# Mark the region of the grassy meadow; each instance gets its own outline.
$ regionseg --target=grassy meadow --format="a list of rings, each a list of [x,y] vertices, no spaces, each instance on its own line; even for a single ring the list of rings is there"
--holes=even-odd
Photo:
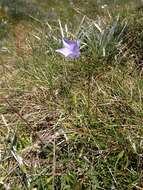
[[[138,0],[58,0],[0,0],[0,190],[143,190],[143,0]],[[78,59],[68,59],[54,51],[62,46],[62,35],[69,39],[79,39],[81,55]]]

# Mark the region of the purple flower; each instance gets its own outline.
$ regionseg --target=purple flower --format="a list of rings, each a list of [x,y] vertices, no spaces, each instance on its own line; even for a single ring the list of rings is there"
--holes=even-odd
[[[79,44],[80,46],[79,41],[80,40],[72,41],[65,38],[63,38],[63,41],[62,39],[64,47],[60,49],[57,49],[56,52],[58,52],[62,54],[66,57],[73,58],[71,59],[75,58],[77,58],[81,55],[80,54]]]

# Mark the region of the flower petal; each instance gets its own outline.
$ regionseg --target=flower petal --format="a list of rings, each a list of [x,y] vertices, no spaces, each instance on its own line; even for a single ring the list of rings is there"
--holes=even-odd
[[[74,41],[69,40],[65,38],[63,38],[63,44],[65,48],[68,48],[72,50],[76,45],[77,47],[77,43]]]
[[[80,41],[78,40],[72,41],[74,40],[69,40],[65,38],[62,39],[64,47],[65,48],[62,48],[55,51],[58,52],[62,54],[66,57],[72,58],[72,59],[74,58],[78,58],[80,55],[80,51],[79,47],[80,45]]]
[[[78,58],[80,56],[80,52],[79,49],[74,50],[76,51],[71,51],[73,52],[69,54],[68,57],[73,58]]]
[[[56,52],[58,52],[62,54],[66,57],[72,53],[68,48],[60,48],[62,49],[57,49]]]

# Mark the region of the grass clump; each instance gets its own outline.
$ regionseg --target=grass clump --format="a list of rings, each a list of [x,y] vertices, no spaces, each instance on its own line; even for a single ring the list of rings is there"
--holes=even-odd
[[[143,187],[142,160],[142,149],[143,101],[142,97],[143,93],[142,75],[136,66],[134,57],[131,58],[127,52],[132,52],[132,46],[124,49],[132,38],[131,32],[126,33],[127,27],[130,32],[134,29],[133,25],[128,25],[128,17],[124,18],[118,16],[112,17],[104,15],[94,20],[84,16],[77,29],[76,32],[71,32],[67,25],[60,27],[56,23],[52,24],[41,22],[35,23],[31,26],[23,21],[11,32],[16,35],[11,35],[11,40],[7,41],[9,51],[7,53],[3,52],[0,65],[1,78],[0,83],[0,151],[0,189],[35,189],[39,190],[50,189],[64,190],[73,189],[96,189],[140,189]],[[63,32],[66,37],[73,39],[80,38],[81,42],[81,55],[80,59],[74,60],[68,60],[56,54],[55,51],[61,44],[60,33]],[[16,33],[23,25],[23,32],[19,37]],[[136,28],[141,37],[142,32]],[[135,56],[139,53],[137,49]]]

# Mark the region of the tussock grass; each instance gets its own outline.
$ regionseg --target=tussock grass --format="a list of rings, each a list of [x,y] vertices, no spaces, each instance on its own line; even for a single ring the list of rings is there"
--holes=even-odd
[[[1,73],[0,86],[0,189],[35,189],[39,190],[44,189],[76,189],[142,189],[143,185],[142,162],[143,107],[143,96],[142,73],[138,68],[136,64],[136,60],[132,54],[132,46],[128,46],[130,41],[135,44],[132,37],[134,28],[132,23],[128,25],[129,17],[112,16],[110,19],[109,13],[107,17],[102,16],[94,20],[85,16],[77,28],[76,32],[72,33],[67,26],[62,23],[60,28],[59,25],[39,22],[29,27],[23,24],[23,32],[20,36],[16,33],[20,27],[18,24],[13,31],[15,35],[11,36],[6,51],[1,51],[0,75]],[[81,41],[81,57],[77,60],[69,60],[62,57],[55,53],[55,49],[61,46],[60,32],[67,37],[74,39],[78,37]],[[135,29],[142,39],[141,24],[138,19],[139,26]],[[140,54],[136,48],[135,55]],[[131,14],[133,20],[134,14]]]

